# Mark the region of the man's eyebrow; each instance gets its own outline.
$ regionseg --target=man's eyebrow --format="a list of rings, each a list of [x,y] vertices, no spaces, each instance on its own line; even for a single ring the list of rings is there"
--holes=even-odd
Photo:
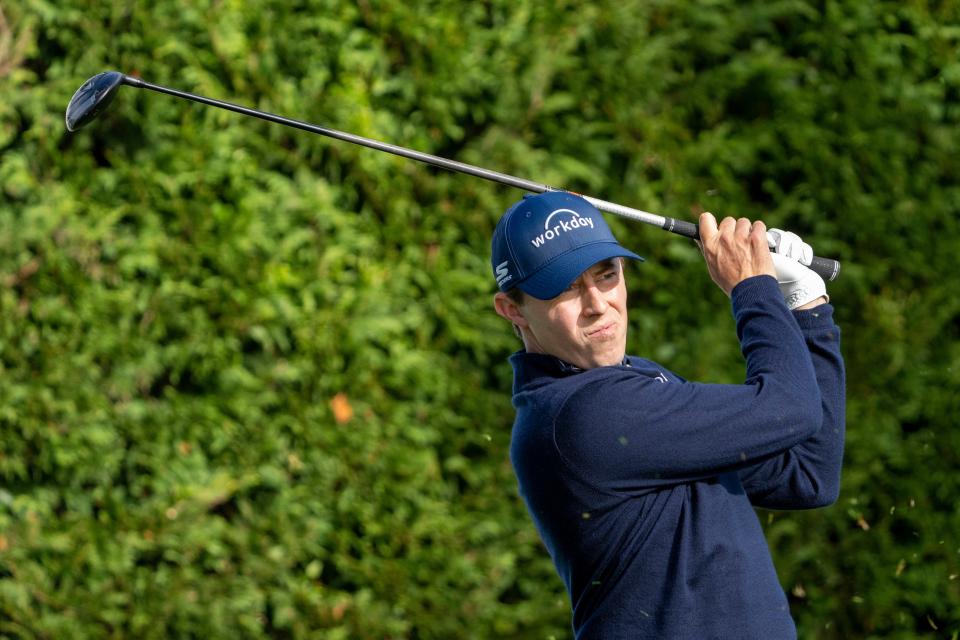
[[[619,263],[618,259],[614,258],[608,258],[594,265],[591,269],[592,272],[597,273],[611,269],[617,267]]]

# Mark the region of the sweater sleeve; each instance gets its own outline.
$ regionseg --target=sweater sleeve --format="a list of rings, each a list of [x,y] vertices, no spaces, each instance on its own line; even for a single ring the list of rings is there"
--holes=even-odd
[[[795,312],[796,319],[803,332],[815,371],[822,401],[822,424],[814,435],[775,457],[740,471],[741,482],[754,505],[767,508],[784,509],[798,509],[824,506],[835,502],[839,493],[845,431],[845,371],[840,349],[840,329],[833,321],[833,308],[827,304],[810,310]]]
[[[758,276],[737,284],[731,296],[737,331],[747,366],[745,383],[730,385],[668,382],[621,367],[599,368],[580,374],[582,381],[559,410],[554,421],[554,442],[563,460],[587,481],[614,491],[635,491],[709,477],[757,465],[813,437],[823,422],[820,392],[809,352],[798,322],[783,303],[774,277]]]

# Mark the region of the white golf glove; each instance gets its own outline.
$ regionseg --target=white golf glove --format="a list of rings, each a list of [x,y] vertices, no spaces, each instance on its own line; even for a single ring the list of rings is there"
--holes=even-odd
[[[768,230],[768,238],[773,240],[773,245],[772,252],[797,261],[806,266],[810,266],[814,254],[811,246],[803,242],[801,238],[793,233],[773,228]]]
[[[770,229],[767,234],[774,239],[775,246],[771,250],[771,256],[773,260],[781,293],[789,309],[793,310],[822,296],[829,301],[825,283],[822,277],[807,267],[812,261],[813,249],[795,234],[776,229]]]

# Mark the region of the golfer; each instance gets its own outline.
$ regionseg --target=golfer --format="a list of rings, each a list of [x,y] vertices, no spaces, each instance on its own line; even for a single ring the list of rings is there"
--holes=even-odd
[[[509,358],[514,370],[513,403],[516,410],[510,453],[521,495],[571,597],[574,631],[578,639],[690,638],[795,639],[796,630],[754,508],[805,509],[830,505],[838,497],[844,433],[844,373],[838,335],[822,279],[799,262],[813,253],[796,235],[770,230],[778,239],[776,250],[769,250],[764,223],[728,217],[718,224],[709,212],[700,216],[700,242],[711,278],[729,296],[747,372],[743,384],[711,384],[688,381],[658,363],[625,353],[628,313],[623,260],[641,258],[618,244],[598,210],[581,198],[562,191],[526,197],[504,213],[492,237],[492,266],[499,290],[494,300],[497,313],[513,324],[525,347]]]

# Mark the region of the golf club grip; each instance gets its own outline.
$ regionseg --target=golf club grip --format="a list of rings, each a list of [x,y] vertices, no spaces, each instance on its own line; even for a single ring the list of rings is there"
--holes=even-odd
[[[839,274],[840,270],[840,265],[839,261],[817,256],[813,256],[811,263],[808,267],[823,278],[826,281],[834,281]],[[699,234],[698,225],[693,223],[672,218],[665,218],[662,228],[677,234],[694,239],[699,239]]]
[[[826,281],[833,281],[839,275],[841,264],[838,260],[814,256],[809,268],[818,274]]]

